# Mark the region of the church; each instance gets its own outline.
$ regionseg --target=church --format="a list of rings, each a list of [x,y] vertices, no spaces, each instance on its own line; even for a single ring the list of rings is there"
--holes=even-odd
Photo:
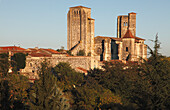
[[[69,63],[72,68],[82,73],[87,73],[87,71],[91,69],[98,68],[102,69],[103,61],[113,61],[117,60],[123,62],[131,61],[134,62],[139,62],[139,63],[143,61],[143,59],[147,60],[147,45],[143,44],[145,40],[136,36],[136,13],[132,12],[127,15],[122,15],[117,17],[117,37],[101,36],[97,36],[95,37],[94,33],[95,23],[95,19],[91,18],[91,8],[80,6],[70,7],[67,15],[67,47],[68,51],[70,51],[72,55],[70,55],[65,52],[59,52],[55,50],[51,49],[37,48],[39,47],[25,49],[20,47],[13,46],[5,47],[0,47],[0,53],[8,53],[10,57],[16,53],[23,53],[27,54],[26,59],[26,65],[24,69],[22,69],[22,73],[30,73],[35,77],[36,72],[37,74],[40,68],[41,62],[45,59],[50,62],[50,65],[54,67],[60,62],[65,62]],[[84,53],[82,56],[78,55],[80,51]],[[29,79],[35,79],[30,75],[29,74]]]
[[[82,6],[77,6],[73,7],[70,7],[70,8],[67,15],[67,49],[70,50],[73,55],[76,56],[79,51],[84,51],[85,55],[86,56],[90,56],[94,58],[95,60],[100,61],[108,61],[112,60],[129,61],[140,62],[144,59],[147,59],[147,46],[148,45],[144,44],[145,39],[140,38],[136,36],[136,13],[132,12],[127,15],[122,15],[117,17],[117,37],[99,36],[94,37],[94,29],[95,19],[91,18],[91,8],[86,7]]]

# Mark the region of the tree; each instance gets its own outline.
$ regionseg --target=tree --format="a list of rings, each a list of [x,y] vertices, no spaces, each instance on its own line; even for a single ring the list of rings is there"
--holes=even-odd
[[[155,43],[154,47],[154,50],[153,50],[150,48],[149,48],[151,56],[150,57],[142,66],[143,66],[143,76],[144,80],[147,80],[147,85],[149,85],[148,89],[147,87],[147,92],[149,95],[149,99],[145,101],[149,102],[147,103],[147,107],[151,109],[168,109],[170,106],[169,101],[170,103],[170,91],[169,93],[170,87],[170,61],[164,59],[158,51],[159,47],[160,49],[160,44],[158,40],[158,36],[157,34],[154,43]],[[145,85],[142,86],[146,86],[146,83]]]
[[[11,105],[12,109],[26,109],[28,106],[28,102],[29,102],[28,98],[28,94],[27,90],[28,90],[30,86],[30,82],[29,82],[28,78],[20,74],[9,74],[7,78],[9,82],[10,96]]]
[[[83,74],[75,71],[75,70],[71,68],[70,64],[65,62],[60,62],[59,64],[54,67],[55,73],[57,74],[57,78],[60,82],[64,81],[68,87],[75,85],[77,86],[78,85],[82,83],[83,83]]]
[[[61,52],[65,51],[64,50],[64,46],[61,46],[61,48],[56,50],[56,51]]]
[[[4,53],[0,54],[0,73],[2,73],[5,77],[7,75],[9,68],[9,63],[8,58],[9,58],[8,54]]]
[[[68,50],[67,53],[68,55],[73,56],[74,56],[71,52],[71,50]]]
[[[8,82],[8,80],[4,79],[1,77],[0,78],[0,109],[3,110],[10,110],[10,107],[11,103],[9,99],[10,99],[10,92]]]
[[[12,66],[17,68],[17,70],[22,69],[24,69],[26,64],[26,54],[22,53],[15,53],[13,57],[12,56],[13,63],[12,61]]]
[[[77,56],[85,56],[85,51],[84,50],[80,50],[77,52]]]
[[[42,63],[41,72],[40,70],[39,77],[40,77],[39,80],[36,80],[34,85],[32,87],[29,94],[30,94],[31,108],[31,109],[38,110],[65,110],[69,109],[69,105],[68,101],[64,96],[64,95],[61,90],[57,87],[56,81],[57,81],[53,73],[52,75],[51,67],[50,67],[46,65],[49,65],[46,61]]]
[[[97,81],[90,77],[88,77],[84,83],[80,86],[78,86],[72,90],[72,93],[74,97],[74,101],[75,101],[73,105],[74,105],[75,109],[86,109],[84,110],[98,109],[104,104],[108,104],[112,102],[115,103],[119,103],[120,105],[121,101],[121,100],[119,96],[117,96],[108,89],[106,89],[100,85],[99,85]]]

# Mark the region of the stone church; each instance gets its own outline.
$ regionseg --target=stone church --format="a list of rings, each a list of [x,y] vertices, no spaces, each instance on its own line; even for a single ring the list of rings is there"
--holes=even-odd
[[[25,49],[20,47],[12,46],[4,47],[0,47],[0,53],[9,53],[9,57],[16,53],[23,53],[27,54],[26,59],[26,68],[22,69],[22,73],[29,73],[29,79],[36,79],[35,77],[39,70],[41,66],[41,62],[45,60],[49,61],[51,66],[55,67],[59,62],[65,62],[69,63],[71,67],[77,71],[84,73],[87,73],[87,70],[98,68],[102,69],[103,61],[111,61],[118,60],[123,62],[130,61],[141,62],[142,60],[147,58],[147,47],[144,43],[144,39],[140,38],[136,36],[136,13],[129,13],[128,15],[118,16],[117,19],[117,37],[99,36],[94,37],[94,26],[95,20],[91,18],[91,8],[81,6],[71,7],[70,8],[67,15],[67,47],[71,52],[74,56],[69,55],[65,52],[59,52],[55,50],[51,49],[37,48],[39,47]],[[77,56],[77,54],[80,50],[84,51],[85,56]]]
[[[143,44],[145,40],[136,36],[136,13],[132,12],[127,15],[122,15],[117,17],[117,37],[99,36],[94,37],[94,25],[95,21],[91,16],[91,8],[86,7],[82,6],[78,6],[74,7],[70,7],[70,8],[67,15],[67,49],[71,51],[72,54],[76,56],[79,51],[82,50],[85,52],[85,56],[90,56],[94,58],[95,60],[100,61],[120,60],[123,61],[135,61],[139,62],[143,59],[147,59],[147,45]]]

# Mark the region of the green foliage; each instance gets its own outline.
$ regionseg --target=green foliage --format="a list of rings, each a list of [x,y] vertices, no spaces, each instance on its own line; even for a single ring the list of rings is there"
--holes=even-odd
[[[77,52],[77,56],[85,56],[85,51],[84,50],[80,50]]]
[[[104,88],[100,85],[99,85],[97,81],[96,81],[91,77],[84,77],[82,73],[79,73],[72,69],[68,63],[60,62],[54,69],[58,80],[57,83],[62,89],[63,87],[64,92],[68,94],[68,96],[72,99],[71,104],[72,102],[72,108],[75,109],[84,109],[88,110],[91,109],[95,109],[99,108],[102,104],[107,104],[112,102],[116,103],[120,103],[121,101],[120,97],[118,97],[115,95],[109,90]]]
[[[27,105],[28,107],[28,103],[29,101],[27,96],[28,96],[27,90],[29,89],[30,85],[28,78],[22,75],[18,74],[9,74],[8,77],[9,81],[10,95],[11,93],[10,100],[12,104],[14,110],[15,109],[24,109]]]
[[[1,90],[0,95],[1,101],[0,108],[2,108],[2,110],[8,110],[12,109],[16,110],[21,109],[26,109],[28,105],[27,90],[29,87],[29,83],[27,78],[21,75],[17,74],[9,74],[3,78],[0,79],[0,92]]]
[[[25,67],[26,61],[26,54],[22,53],[15,53],[12,58],[13,62],[12,61],[12,66],[17,68],[17,70],[22,69],[26,68]]]
[[[81,73],[76,72],[75,70],[71,68],[71,67],[68,63],[62,62],[59,63],[59,64],[55,66],[54,71],[55,69],[55,74],[57,75],[58,83],[59,84],[65,83],[65,86],[61,85],[63,86],[60,86],[62,89],[67,90],[71,89],[74,85],[76,86],[81,84],[82,82],[83,84],[83,74]]]
[[[39,76],[40,77],[39,80],[35,81],[35,83],[32,87],[30,92],[31,108],[31,109],[38,110],[65,110],[69,109],[69,105],[67,99],[62,95],[64,95],[60,89],[58,88],[56,83],[57,81],[57,80],[53,73],[52,75],[51,69],[52,68],[47,66],[50,65],[46,62],[43,62],[42,65],[41,70]]]
[[[63,52],[64,48],[63,46],[60,47],[62,48],[55,50],[59,52]]]
[[[8,56],[9,58],[8,54],[4,53],[3,53],[1,54],[0,55],[0,73],[3,73],[4,76],[6,76],[8,72],[9,68],[9,65]]]
[[[150,49],[151,56],[148,60],[148,61],[143,64],[143,78],[148,81],[147,84],[148,85],[147,92],[149,95],[149,99],[147,100],[149,108],[152,109],[166,109],[170,107],[170,103],[169,105],[170,99],[170,91],[169,93],[170,87],[170,61],[169,61],[161,56],[158,52],[158,50],[160,47],[160,43],[158,41],[158,36],[156,36],[156,38],[154,42],[155,44],[154,49],[153,51],[150,47],[149,49]],[[144,84],[143,86],[145,86]]]
[[[10,110],[10,107],[11,103],[9,99],[10,97],[10,92],[8,82],[8,80],[1,78],[0,79],[0,109],[3,110]]]
[[[72,92],[74,96],[74,101],[76,102],[73,104],[77,106],[74,106],[76,110],[77,109],[86,109],[84,110],[98,109],[104,104],[108,104],[112,102],[115,103],[121,103],[121,101],[120,97],[119,97],[114,94],[109,90],[104,88],[100,85],[92,78],[88,78],[84,84],[75,88]]]
[[[135,86],[137,79],[137,74],[136,67],[138,65],[131,63],[127,65],[124,64],[120,62],[105,62],[104,67],[103,65],[104,70],[95,69],[90,71],[89,73],[89,77],[93,77],[97,82],[98,80],[98,84],[102,85],[105,89],[109,89],[110,90],[116,95],[121,97],[121,101],[123,102],[124,106],[129,106],[130,102],[130,100],[129,100],[133,93],[132,92],[135,87]]]
[[[73,56],[73,53],[72,55],[70,50],[66,52],[68,53],[67,54],[71,56]]]

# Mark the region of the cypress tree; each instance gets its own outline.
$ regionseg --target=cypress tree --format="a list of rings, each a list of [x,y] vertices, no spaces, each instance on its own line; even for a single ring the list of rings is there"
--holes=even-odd
[[[30,98],[31,104],[30,108],[34,110],[65,110],[69,109],[69,104],[64,96],[64,95],[60,89],[58,88],[56,83],[57,81],[57,80],[53,73],[52,75],[51,68],[47,66],[49,64],[46,61],[42,63],[42,65],[39,76],[39,80],[35,81],[35,83],[32,87],[30,91]]]
[[[149,95],[147,96],[150,97],[146,101],[148,104],[147,108],[150,109],[168,109],[170,106],[169,104],[170,100],[170,91],[169,93],[170,87],[170,62],[167,60],[162,58],[161,54],[159,54],[158,50],[160,47],[160,43],[158,41],[158,35],[156,35],[156,38],[154,42],[155,43],[154,48],[154,50],[153,50],[150,48],[149,48],[151,56],[150,57],[147,62],[145,62],[143,66],[144,66],[143,70],[144,76],[143,76],[146,81],[147,79],[147,85],[149,85],[149,86],[146,91],[147,91]],[[146,86],[146,83],[145,85],[142,86]]]

